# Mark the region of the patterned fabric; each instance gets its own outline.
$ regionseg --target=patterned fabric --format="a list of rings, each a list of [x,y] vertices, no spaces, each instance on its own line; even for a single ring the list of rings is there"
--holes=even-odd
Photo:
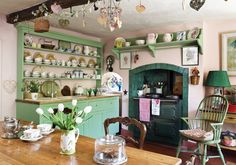
[[[184,130],[180,130],[180,132],[182,135],[194,140],[201,141],[208,141],[213,139],[213,133],[212,131],[208,132],[205,131],[201,129],[197,128],[198,129]]]

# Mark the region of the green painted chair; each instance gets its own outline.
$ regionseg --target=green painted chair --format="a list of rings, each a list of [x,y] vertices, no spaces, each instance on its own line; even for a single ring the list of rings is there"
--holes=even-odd
[[[179,145],[178,145],[176,157],[179,157],[180,152],[190,152],[194,153],[199,156],[202,163],[200,164],[205,165],[208,159],[212,158],[216,158],[220,157],[224,165],[226,164],[219,144],[220,142],[220,138],[222,127],[228,108],[228,103],[227,99],[222,96],[218,95],[211,95],[206,97],[201,101],[196,113],[195,118],[191,119],[187,117],[183,117],[182,120],[187,124],[188,128],[188,130],[180,130],[180,136]],[[189,140],[194,141],[196,142],[198,147],[193,151],[180,149],[182,148],[181,147],[183,140]],[[208,156],[207,153],[207,146],[210,145],[214,145],[216,146],[219,153],[219,155],[212,156]]]

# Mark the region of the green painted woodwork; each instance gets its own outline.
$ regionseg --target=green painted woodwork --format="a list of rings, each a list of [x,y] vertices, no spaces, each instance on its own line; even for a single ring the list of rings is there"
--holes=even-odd
[[[201,165],[205,165],[207,161],[211,158],[221,158],[223,164],[226,165],[226,163],[219,144],[221,141],[221,133],[224,121],[227,113],[228,107],[228,100],[224,97],[220,95],[212,95],[205,97],[200,103],[196,112],[195,116],[192,118],[185,117],[181,118],[184,122],[186,125],[188,130],[192,130],[199,129],[203,130],[207,132],[212,132],[212,139],[205,137],[209,140],[203,140],[204,138],[202,138],[192,137],[186,134],[182,133],[180,135],[179,145],[178,146],[176,156],[177,157],[179,156],[180,152],[184,152],[197,153],[197,155],[200,155]],[[198,148],[191,150],[182,149],[181,145],[183,140],[190,140],[196,142],[198,146]],[[212,145],[217,147],[217,149],[219,153],[219,155],[213,155],[215,156],[209,155],[207,153],[207,146],[212,146]]]
[[[91,113],[92,117],[82,125],[80,127],[80,134],[94,138],[98,138],[103,136],[105,135],[104,130],[103,123],[106,118],[118,117],[119,115],[119,97],[112,97],[108,98],[103,98],[88,100],[84,100],[82,101],[78,100],[78,110],[83,110],[87,105],[91,105],[93,108]],[[19,119],[28,121],[32,121],[36,124],[43,123],[51,123],[51,122],[47,120],[47,119],[38,115],[35,110],[39,107],[43,109],[44,113],[48,114],[47,110],[49,107],[53,108],[57,108],[58,104],[59,103],[47,104],[34,104],[18,102],[16,103],[17,107],[16,116]],[[119,127],[118,123],[109,127],[110,131],[111,134],[115,134],[119,132]],[[64,102],[65,107],[72,108],[71,102]]]
[[[91,80],[96,81],[96,87],[100,87],[101,83],[100,79],[78,79],[56,78],[44,78],[24,77],[23,73],[24,65],[25,65],[24,60],[24,49],[31,49],[39,51],[53,52],[61,54],[62,56],[67,55],[72,55],[80,57],[81,56],[83,57],[96,58],[99,65],[99,69],[96,69],[97,73],[97,74],[102,75],[103,71],[103,43],[86,39],[81,38],[78,36],[74,36],[65,34],[58,32],[51,32],[40,33],[34,32],[34,29],[30,26],[21,23],[16,26],[18,34],[16,35],[18,36],[17,41],[17,53],[18,51],[17,58],[17,99],[23,99],[23,93],[22,89],[24,88],[24,80],[27,79],[33,79],[54,80],[74,80],[72,81],[81,80]],[[56,40],[60,40],[69,42],[77,44],[85,45],[97,48],[97,51],[99,56],[93,57],[95,56],[78,55],[74,53],[59,52],[54,50],[43,49],[27,47],[24,46],[24,34],[26,34],[27,33],[35,36],[48,38]],[[48,66],[44,64],[41,64],[37,66],[54,67],[54,66],[52,65]],[[88,68],[76,67],[79,69],[86,69],[90,70],[93,68]],[[63,67],[61,66],[55,66],[56,67],[61,68]],[[28,65],[35,65],[33,64],[25,64]],[[74,67],[67,67],[69,68],[73,68]],[[66,66],[62,68],[68,68],[66,67]]]
[[[165,109],[163,114],[157,120],[154,124],[157,130],[151,130],[155,132],[147,132],[147,139],[150,140],[162,142],[167,143],[173,145],[177,145],[178,139],[178,130],[183,128],[183,124],[180,119],[180,117],[188,117],[188,82],[189,72],[188,68],[183,68],[175,65],[162,63],[157,63],[155,64],[151,64],[142,66],[129,71],[129,116],[139,119],[139,106],[137,96],[137,90],[141,87],[144,82],[144,75],[149,83],[160,81],[164,81],[167,82],[166,88],[163,93],[167,95],[173,94],[170,92],[173,87],[173,82],[176,81],[172,78],[175,75],[181,75],[183,80],[183,85],[182,83],[183,88],[182,95],[181,99],[175,104],[166,102],[161,102],[161,110]]]
[[[130,38],[126,39],[126,41],[131,42],[131,46],[127,47],[117,48],[113,48],[112,51],[117,57],[118,59],[121,52],[129,52],[146,50],[150,51],[152,56],[155,57],[157,56],[157,50],[163,49],[180,48],[187,46],[197,46],[199,47],[199,51],[202,55],[202,48],[203,44],[202,43],[203,39],[202,30],[200,30],[200,34],[197,39],[192,40],[188,40],[176,41],[176,33],[172,33],[174,34],[173,41],[171,42],[163,42],[163,35],[165,34],[159,34],[159,35],[155,44],[136,45],[135,42],[135,40],[140,39],[146,40],[146,37]]]

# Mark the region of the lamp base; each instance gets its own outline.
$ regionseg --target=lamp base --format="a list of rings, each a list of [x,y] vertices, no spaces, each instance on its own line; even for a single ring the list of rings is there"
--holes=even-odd
[[[218,87],[217,87],[215,88],[214,89],[214,95],[223,95],[223,93],[222,88]]]

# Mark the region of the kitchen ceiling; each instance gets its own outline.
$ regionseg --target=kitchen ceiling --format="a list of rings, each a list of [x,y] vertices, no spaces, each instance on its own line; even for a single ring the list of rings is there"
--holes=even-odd
[[[82,16],[81,12],[78,18],[68,18],[70,23],[65,29],[71,30],[87,34],[98,37],[104,39],[109,38],[113,36],[117,36],[129,32],[138,31],[144,29],[151,29],[155,28],[157,29],[161,27],[172,25],[186,24],[198,22],[202,22],[206,20],[233,19],[236,18],[236,0],[228,0],[227,2],[224,0],[207,0],[201,9],[197,11],[189,7],[189,0],[185,0],[187,5],[184,11],[182,5],[182,0],[142,0],[142,4],[147,8],[143,13],[137,13],[135,8],[140,2],[140,0],[122,0],[120,5],[122,9],[121,19],[123,23],[121,29],[117,29],[112,32],[107,28],[103,27],[97,23],[97,18],[99,15],[99,11],[93,11],[93,9],[91,13],[88,12],[85,17],[86,25],[87,26],[83,27],[82,22]],[[19,1],[11,0],[0,0],[0,10],[3,15],[18,11],[36,4],[44,2],[46,0],[23,0]],[[58,17],[52,16],[48,17],[51,25],[56,27],[60,27],[58,23]],[[77,7],[73,7],[73,10],[81,10],[82,5]]]

